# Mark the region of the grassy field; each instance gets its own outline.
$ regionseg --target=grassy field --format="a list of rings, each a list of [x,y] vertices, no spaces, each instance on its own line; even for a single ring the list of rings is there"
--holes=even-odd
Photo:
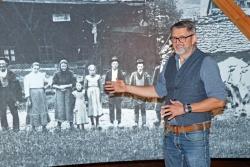
[[[116,129],[97,131],[99,130],[87,131],[77,130],[73,131],[65,130],[61,132],[50,132],[46,133],[38,132],[33,133],[24,131],[18,133],[10,132],[0,132],[0,166],[47,166],[69,164],[103,162],[127,160],[146,159],[153,159],[162,156],[161,145],[161,130],[157,129],[138,129],[134,130],[126,128],[124,129]]]
[[[162,128],[150,128],[142,129],[122,128],[124,129],[114,128],[115,129],[91,130],[86,131],[78,130],[71,131],[66,129],[60,132],[46,132],[48,133],[37,132],[21,131],[17,133],[10,131],[0,131],[0,166],[25,166],[29,167],[38,166],[46,166],[72,164],[77,164],[101,162],[124,161],[150,159],[162,159]],[[218,158],[230,158],[235,157],[250,158],[250,136],[249,120],[245,117],[239,117],[234,119],[220,120],[213,121],[213,126],[211,130],[210,141],[211,157]]]
[[[210,138],[210,142],[211,156],[215,158],[250,158],[250,119],[246,117],[240,117],[236,118],[232,117],[228,119],[218,121],[214,121],[213,124],[211,131]]]

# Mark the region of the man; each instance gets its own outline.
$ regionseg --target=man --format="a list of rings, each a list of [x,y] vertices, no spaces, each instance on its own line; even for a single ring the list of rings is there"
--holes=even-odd
[[[114,121],[117,120],[119,126],[120,126],[121,120],[121,103],[122,99],[121,97],[110,94],[109,97],[109,106],[110,114],[109,112],[110,117],[110,121],[112,125],[114,125]],[[119,67],[119,62],[117,57],[115,55],[111,60],[111,70],[110,70],[106,73],[105,82],[110,81],[115,81],[120,80],[124,81],[125,79],[125,78],[122,72],[118,67]],[[116,114],[115,113],[115,108],[116,110]],[[116,118],[115,119],[115,114],[116,116]]]
[[[150,84],[150,81],[148,73],[144,71],[144,61],[141,59],[137,59],[136,63],[137,69],[137,71],[136,71],[131,74],[130,81],[130,85],[142,86],[146,86]],[[134,104],[135,110],[134,108],[135,122],[135,127],[138,127],[139,125],[139,110],[141,110],[142,123],[142,127],[145,127],[146,125],[146,108],[145,99],[136,99],[138,100],[134,100]]]
[[[139,87],[126,85],[122,82],[118,81],[115,83],[107,83],[105,89],[111,93],[120,92],[126,92],[135,94],[139,96],[150,97],[161,97],[166,96],[165,101],[165,105],[162,106],[161,114],[165,121],[164,153],[165,165],[169,167],[185,166],[194,167],[201,167],[210,166],[209,149],[209,139],[208,135],[211,124],[211,120],[212,110],[220,108],[225,106],[225,102],[226,96],[225,87],[221,79],[219,69],[217,63],[209,56],[201,51],[196,47],[197,37],[195,30],[195,24],[191,21],[181,21],[174,24],[171,28],[171,39],[175,53],[175,55],[170,57],[164,71],[161,74],[156,86]]]
[[[13,119],[13,130],[15,131],[19,131],[19,118],[17,109],[20,102],[22,98],[22,90],[19,82],[16,77],[16,76],[13,72],[8,69],[9,60],[7,58],[1,57],[0,60],[0,107],[1,121],[1,125],[3,130],[8,130],[7,111],[7,107],[9,107],[9,109],[12,115]]]

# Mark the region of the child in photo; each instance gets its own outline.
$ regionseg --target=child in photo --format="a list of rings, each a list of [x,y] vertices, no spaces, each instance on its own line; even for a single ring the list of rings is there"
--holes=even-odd
[[[76,90],[72,92],[73,96],[75,97],[74,114],[74,122],[77,126],[77,127],[79,130],[81,126],[84,131],[84,124],[87,124],[88,122],[87,110],[86,106],[85,97],[85,90],[83,88],[82,84],[79,82],[77,82],[76,85]]]
[[[102,110],[101,97],[101,79],[100,75],[96,74],[96,68],[94,64],[88,66],[89,75],[86,76],[84,81],[85,87],[87,93],[88,101],[88,116],[90,117],[92,126],[94,129],[95,125],[98,129],[102,129],[101,128],[99,125],[99,119],[103,114]],[[95,122],[96,120],[96,124]]]

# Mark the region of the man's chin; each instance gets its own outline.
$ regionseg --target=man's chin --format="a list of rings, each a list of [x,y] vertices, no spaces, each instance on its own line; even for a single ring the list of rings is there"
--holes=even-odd
[[[179,50],[174,52],[177,53],[175,54],[181,55],[185,53],[185,50]]]

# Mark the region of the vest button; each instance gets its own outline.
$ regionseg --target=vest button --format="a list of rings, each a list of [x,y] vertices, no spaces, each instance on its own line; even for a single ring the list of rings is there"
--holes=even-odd
[[[176,86],[173,88],[176,90],[179,88]]]

